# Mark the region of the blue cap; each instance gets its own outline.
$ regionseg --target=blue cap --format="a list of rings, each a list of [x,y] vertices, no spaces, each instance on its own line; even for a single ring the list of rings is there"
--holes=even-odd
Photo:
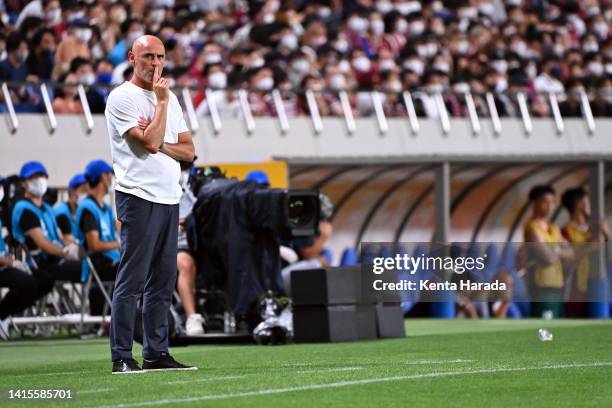
[[[245,180],[249,181],[253,181],[257,183],[258,184],[265,185],[269,185],[269,179],[267,175],[264,171],[260,170],[251,170],[246,176]]]
[[[72,190],[87,182],[86,178],[85,178],[84,174],[80,173],[78,173],[71,178],[68,185],[68,190]]]
[[[103,160],[94,160],[87,164],[84,174],[85,178],[89,181],[94,181],[99,179],[102,174],[107,173],[113,173],[113,167]]]
[[[20,173],[20,177],[23,179],[27,179],[37,174],[42,174],[48,176],[46,169],[42,163],[38,161],[29,161],[24,164],[21,168]]]
[[[4,177],[0,175],[0,183],[4,181],[6,179]]]

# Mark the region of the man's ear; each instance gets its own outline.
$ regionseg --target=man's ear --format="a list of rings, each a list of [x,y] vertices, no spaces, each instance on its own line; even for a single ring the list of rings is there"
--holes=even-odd
[[[128,61],[133,64],[134,64],[135,56],[134,52],[130,50],[129,52],[128,50]]]

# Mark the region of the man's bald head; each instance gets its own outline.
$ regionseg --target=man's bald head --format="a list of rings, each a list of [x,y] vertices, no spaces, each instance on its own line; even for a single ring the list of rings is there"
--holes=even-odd
[[[134,73],[131,81],[145,89],[152,88],[153,82],[157,79],[153,77],[156,72],[157,78],[161,76],[165,60],[165,48],[163,42],[157,37],[150,35],[143,35],[135,40],[132,45],[132,49],[128,52],[128,58],[134,68]]]
[[[132,45],[132,52],[137,53],[145,49],[152,47],[160,47],[164,48],[163,42],[157,37],[152,35],[144,35],[137,38]]]

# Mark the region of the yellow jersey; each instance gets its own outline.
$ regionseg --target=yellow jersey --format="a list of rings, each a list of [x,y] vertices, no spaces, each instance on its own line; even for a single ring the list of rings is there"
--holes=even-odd
[[[567,224],[562,229],[562,233],[566,240],[571,243],[586,243],[591,241],[592,237],[589,229],[583,230],[572,224]],[[575,282],[575,288],[579,291],[583,293],[587,292],[590,267],[589,256],[584,256],[580,261],[577,267]]]
[[[534,283],[541,288],[550,288],[559,289],[563,288],[564,284],[563,268],[561,262],[559,261],[555,263],[547,266],[538,266],[534,268]],[[525,225],[524,232],[525,241],[527,241],[528,232],[532,231],[546,243],[549,244],[555,244],[562,243],[564,240],[560,230],[554,223],[547,223],[547,228],[543,228],[540,223],[534,220],[531,220]]]

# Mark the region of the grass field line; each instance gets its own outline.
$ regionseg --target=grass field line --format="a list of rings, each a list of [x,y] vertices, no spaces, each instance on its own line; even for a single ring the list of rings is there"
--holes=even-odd
[[[99,373],[99,370],[85,370],[81,371],[63,371],[57,372],[41,373],[37,373],[21,374],[11,375],[11,378],[27,377],[31,377],[54,376],[68,375],[79,374],[90,374]]]
[[[236,376],[226,376],[212,377],[195,379],[187,380],[173,381],[167,382],[164,384],[183,384],[197,382],[208,382],[233,379],[238,379],[246,377],[246,375],[238,375]]]
[[[456,359],[452,360],[423,360],[407,361],[403,362],[403,364],[410,365],[415,365],[436,364],[444,364],[467,363],[472,363],[477,361],[478,360],[462,359]]]
[[[601,362],[570,364],[559,364],[543,366],[513,367],[506,367],[457,371],[447,371],[415,374],[411,375],[371,378],[358,380],[353,380],[319,384],[313,384],[291,387],[266,389],[233,393],[204,395],[205,396],[171,399],[167,399],[108,405],[94,406],[89,408],[129,408],[146,406],[178,404],[211,400],[216,400],[287,393],[354,386],[397,381],[416,380],[424,378],[432,378],[456,376],[499,373],[518,372],[522,371],[556,369],[590,368],[608,366],[612,366],[612,361],[608,362],[601,361]]]
[[[318,369],[312,369],[296,371],[296,373],[316,373],[333,372],[354,371],[362,370],[364,368],[362,367],[340,367],[340,368]]]
[[[109,392],[114,390],[114,388],[103,388],[99,389],[95,389],[89,390],[77,391],[77,394],[91,394],[98,393]]]

